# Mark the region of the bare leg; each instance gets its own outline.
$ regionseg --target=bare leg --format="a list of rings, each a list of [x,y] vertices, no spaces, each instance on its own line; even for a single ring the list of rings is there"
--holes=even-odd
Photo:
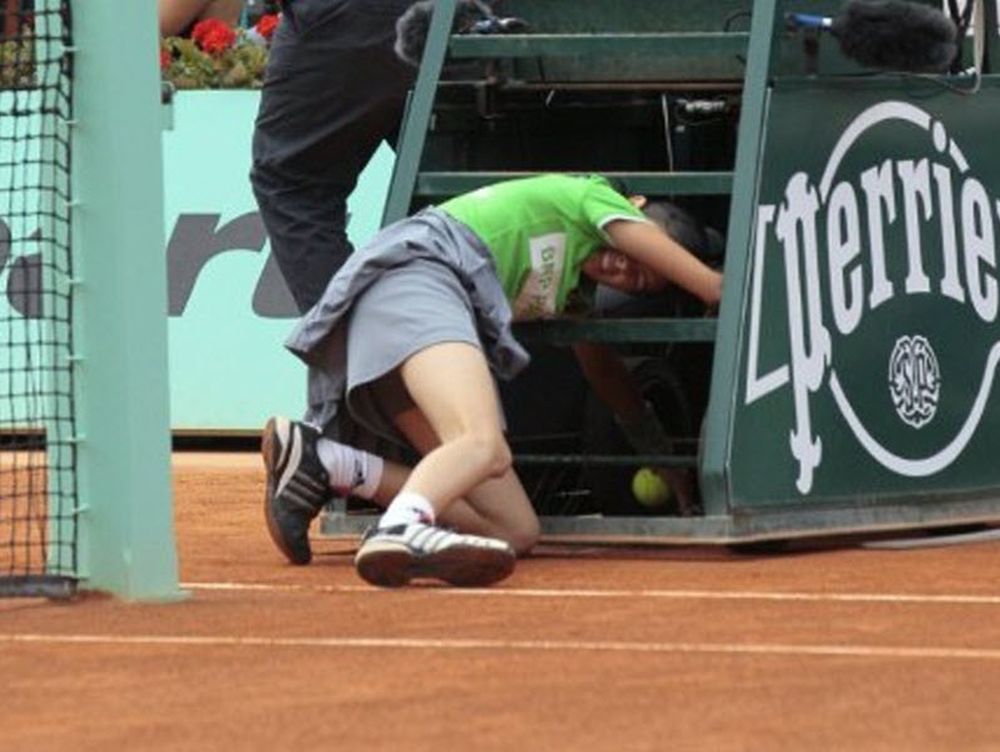
[[[526,554],[537,541],[539,530],[538,519],[523,487],[515,472],[509,468],[500,478],[485,481],[449,506],[440,518],[443,523],[461,532],[499,538],[508,542],[520,554]],[[396,418],[397,426],[421,454],[426,454],[437,448],[441,443],[423,414],[416,407],[399,414]]]
[[[411,357],[400,369],[399,377],[415,404],[395,417],[398,427],[424,457],[408,475],[401,465],[388,462],[377,496],[381,500],[400,491],[413,491],[429,499],[441,521],[462,531],[500,538],[507,541],[521,554],[530,549],[538,538],[538,521],[521,483],[510,466],[510,452],[503,437],[494,384],[481,350],[465,343],[446,343],[430,347]]]
[[[537,540],[539,529],[537,517],[516,474],[511,470],[501,478],[494,481],[487,481],[466,495],[475,500],[474,504],[463,498],[455,500],[439,518],[442,523],[459,532],[492,537],[507,541],[520,554],[526,554]],[[421,454],[426,454],[439,446],[440,442],[424,416],[414,406],[395,416],[396,426]],[[372,501],[385,508],[401,490],[413,469],[408,466],[385,459],[383,473]]]
[[[430,577],[458,586],[487,586],[508,577],[513,570],[517,551],[512,543],[494,537],[453,533],[426,523],[425,514],[441,518],[464,497],[472,510],[481,499],[492,499],[512,486],[511,455],[502,433],[493,380],[482,352],[475,346],[461,341],[428,346],[406,360],[397,372],[414,404],[440,442],[416,464],[380,521],[364,538],[354,560],[359,575],[369,583],[383,587],[401,587],[416,577]],[[523,551],[532,546],[536,533],[527,534],[515,544]],[[480,486],[485,486],[488,496],[483,498]]]
[[[443,513],[451,503],[485,480],[502,476],[510,466],[511,454],[502,433],[493,380],[481,351],[468,343],[448,342],[428,347],[411,356],[400,368],[400,376],[408,392],[442,443],[422,458],[413,469],[401,490],[420,494],[430,501],[437,515]]]

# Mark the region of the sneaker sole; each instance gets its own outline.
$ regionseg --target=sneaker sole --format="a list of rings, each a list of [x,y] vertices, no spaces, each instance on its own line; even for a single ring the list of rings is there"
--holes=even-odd
[[[272,513],[272,501],[281,474],[288,460],[290,429],[290,423],[286,418],[270,418],[263,431],[261,447],[262,458],[266,471],[264,513],[268,531],[273,542],[290,563],[297,565],[305,565],[311,562],[311,552],[304,558],[293,553],[285,543],[278,524]]]
[[[512,552],[475,546],[453,546],[438,552],[421,556],[415,555],[403,544],[386,543],[369,546],[356,556],[355,565],[359,574],[366,582],[379,587],[393,588],[405,586],[413,579],[420,577],[438,579],[455,586],[464,587],[479,587],[491,585],[508,577],[515,568],[516,558]]]

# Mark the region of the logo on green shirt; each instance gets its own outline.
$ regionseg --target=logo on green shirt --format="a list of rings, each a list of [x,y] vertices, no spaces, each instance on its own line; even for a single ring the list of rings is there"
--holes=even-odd
[[[518,295],[511,305],[515,319],[527,319],[553,317],[557,311],[557,296],[566,260],[566,233],[555,232],[529,238],[530,266]]]

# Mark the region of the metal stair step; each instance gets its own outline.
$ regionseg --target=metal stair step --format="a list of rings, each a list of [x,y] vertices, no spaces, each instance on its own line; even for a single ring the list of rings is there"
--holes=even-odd
[[[608,319],[556,319],[518,323],[514,327],[515,334],[520,341],[527,342],[566,345],[581,341],[613,343],[703,342],[714,342],[718,323],[715,318],[650,318]]]
[[[627,57],[650,56],[670,58],[733,57],[746,55],[749,35],[744,32],[605,33],[598,32],[585,34],[553,34],[453,35],[450,39],[449,49],[454,58],[477,58],[482,57],[505,58],[586,56],[591,57]]]
[[[697,468],[697,457],[693,455],[619,455],[597,454],[516,453],[514,457],[515,462],[524,465],[575,465],[586,464],[613,467],[636,467],[645,466],[671,468]]]
[[[630,190],[638,194],[657,195],[669,194],[690,195],[727,195],[732,191],[733,172],[602,172],[606,177],[620,179]],[[416,179],[415,194],[423,196],[452,196],[505,180],[528,177],[539,173],[528,171],[483,172],[459,172],[429,171],[419,173]]]
[[[607,33],[596,32],[580,34],[452,35],[448,47],[452,59],[505,59],[513,61],[547,61],[544,72],[520,65],[517,76],[528,79],[592,81],[625,80],[659,81],[743,81],[749,36],[742,32]]]

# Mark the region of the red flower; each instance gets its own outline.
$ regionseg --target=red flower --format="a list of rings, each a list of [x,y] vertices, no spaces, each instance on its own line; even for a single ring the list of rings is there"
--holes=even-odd
[[[232,47],[236,39],[236,33],[229,25],[219,19],[210,18],[197,22],[192,31],[191,38],[200,49],[209,54],[220,54]]]
[[[260,17],[254,28],[260,36],[266,40],[270,40],[280,21],[280,14],[267,14]]]
[[[160,70],[165,71],[171,64],[173,59],[171,53],[165,47],[161,47],[159,53],[160,51]]]

